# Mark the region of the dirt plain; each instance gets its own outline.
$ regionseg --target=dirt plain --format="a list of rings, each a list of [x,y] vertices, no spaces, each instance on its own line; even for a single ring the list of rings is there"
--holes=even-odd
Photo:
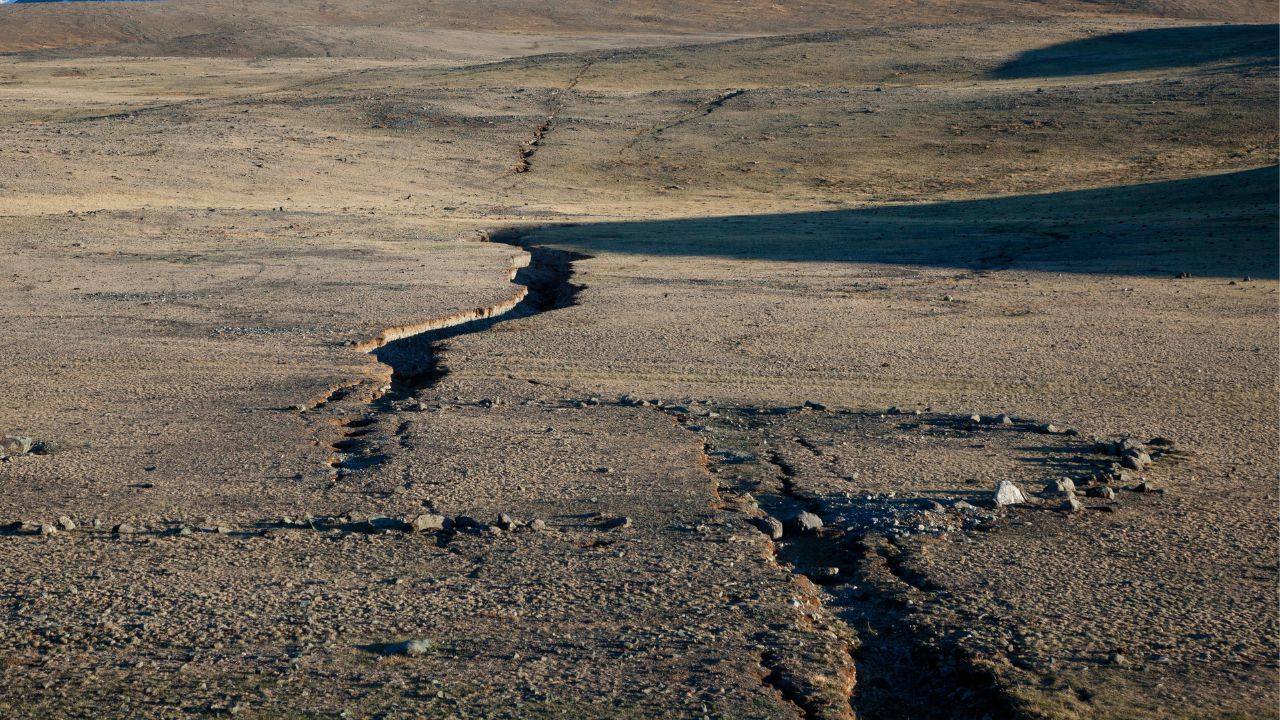
[[[1278,715],[1277,384],[1277,25],[1271,2],[696,3],[330,3],[198,2],[0,5],[0,373],[0,433],[35,438],[35,449],[0,460],[1,715],[8,717],[169,717],[1264,718]],[[997,482],[1016,482],[1028,502],[994,506]],[[1137,439],[1147,457],[1124,469],[1114,443]]]

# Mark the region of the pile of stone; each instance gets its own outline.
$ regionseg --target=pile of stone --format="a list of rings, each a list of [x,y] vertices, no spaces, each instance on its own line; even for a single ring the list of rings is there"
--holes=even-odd
[[[1095,476],[1077,478],[1063,477],[1050,481],[1039,494],[1040,498],[1031,497],[1011,481],[1001,480],[993,492],[993,501],[997,508],[1019,505],[1043,505],[1043,500],[1058,500],[1057,508],[1065,512],[1074,513],[1085,509],[1077,495],[1113,502],[1117,499],[1117,488],[1140,493],[1163,493],[1164,489],[1141,477],[1134,483],[1131,471],[1147,470],[1162,453],[1151,447],[1169,448],[1173,442],[1163,438],[1155,438],[1145,444],[1128,437],[1118,441],[1101,443],[1099,451],[1117,457],[1116,461],[1109,463],[1105,471]],[[1110,510],[1109,505],[1097,509]]]

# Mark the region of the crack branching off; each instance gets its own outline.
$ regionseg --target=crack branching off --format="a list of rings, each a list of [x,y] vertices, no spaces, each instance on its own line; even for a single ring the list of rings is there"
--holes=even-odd
[[[642,130],[624,144],[619,151],[620,156],[625,153],[646,137],[660,135],[668,130],[675,128],[700,118],[706,117],[722,107],[729,101],[747,94],[747,89],[735,89],[722,92],[710,100],[703,103],[693,110],[682,114],[672,119],[658,123]]]
[[[570,80],[565,87],[552,91],[552,98],[547,109],[548,114],[543,122],[536,126],[530,136],[520,147],[519,158],[512,171],[518,175],[531,171],[533,159],[564,110],[569,94],[575,89],[589,69],[599,60],[590,56]]]
[[[819,497],[800,486],[803,471],[774,443],[791,441],[817,455],[817,445],[780,430],[790,418],[813,412],[805,408],[657,406],[702,436],[706,455],[711,459],[710,472],[724,507],[748,507],[769,538],[768,515],[787,525],[782,539],[768,541],[778,564],[793,573],[802,585],[811,589],[825,626],[846,639],[841,655],[799,651],[774,631],[765,631],[757,640],[767,648],[760,657],[764,681],[808,718],[860,717],[870,719],[908,717],[936,720],[989,717],[998,720],[1026,717],[1026,713],[1000,686],[993,672],[970,659],[963,649],[918,617],[934,588],[906,568],[901,547],[868,524],[829,523],[815,531],[803,531],[792,523],[803,512],[828,520],[838,514]],[[822,412],[837,424],[857,421],[857,414]]]

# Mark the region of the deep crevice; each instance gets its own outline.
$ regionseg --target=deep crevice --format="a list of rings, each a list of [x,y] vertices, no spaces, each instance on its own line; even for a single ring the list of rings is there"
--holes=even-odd
[[[371,352],[378,360],[392,368],[392,388],[382,400],[395,401],[434,385],[447,375],[449,369],[441,363],[442,343],[453,338],[487,330],[498,324],[574,305],[584,286],[570,282],[573,272],[572,263],[590,257],[578,253],[527,245],[518,230],[490,234],[489,241],[514,245],[529,253],[530,261],[515,272],[512,282],[528,289],[523,298],[507,312],[458,324],[450,327],[428,331],[386,343]]]
[[[1012,720],[1028,716],[1000,686],[994,674],[967,655],[954,631],[928,625],[923,608],[936,588],[908,568],[902,548],[870,525],[828,525],[813,533],[799,533],[789,526],[782,540],[772,542],[778,563],[798,576],[822,587],[827,607],[857,641],[848,648],[857,676],[845,703],[857,717],[871,720],[907,717],[934,720],[989,717],[993,720]],[[798,487],[801,470],[769,443],[772,422],[803,409],[715,408],[718,421],[690,417],[688,413],[670,413],[686,424],[715,425],[715,432],[702,434],[707,455],[714,463],[719,493],[755,498],[761,511],[785,523],[805,511],[827,519],[834,513],[820,499]],[[769,673],[762,679],[809,717],[832,716],[843,709],[827,698],[811,696],[803,684],[806,668],[778,652],[768,652],[760,663]],[[818,456],[818,448],[812,441],[783,435]]]
[[[444,327],[397,337],[406,330],[386,330],[382,336],[395,338],[383,343],[382,337],[371,342],[370,353],[392,371],[389,386],[367,402],[365,414],[339,424],[343,436],[328,444],[333,456],[328,463],[330,476],[336,480],[379,464],[387,458],[379,446],[380,434],[373,429],[380,416],[397,412],[421,390],[435,385],[449,373],[441,358],[444,343],[452,338],[487,330],[499,323],[523,318],[573,305],[584,286],[572,283],[573,263],[589,256],[566,251],[529,245],[519,229],[489,233],[484,240],[515,246],[528,254],[528,262],[514,262],[512,283],[519,288],[517,303],[468,311],[475,318]],[[341,399],[350,392],[341,388],[316,407]],[[349,428],[364,428],[353,432]],[[469,316],[460,314],[449,318]]]

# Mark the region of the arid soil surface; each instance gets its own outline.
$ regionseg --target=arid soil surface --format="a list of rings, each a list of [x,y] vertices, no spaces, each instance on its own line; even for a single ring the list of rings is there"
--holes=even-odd
[[[1277,31],[1274,5],[1254,2],[686,3],[239,3],[200,2],[0,5],[0,435],[13,436],[0,461],[0,717],[169,717],[1272,718],[1278,705],[1277,388]]]

